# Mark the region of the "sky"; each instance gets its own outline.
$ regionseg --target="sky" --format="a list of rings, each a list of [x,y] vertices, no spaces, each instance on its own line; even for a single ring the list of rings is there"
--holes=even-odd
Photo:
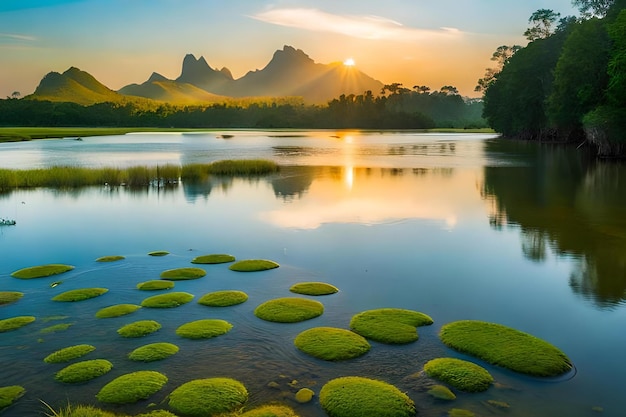
[[[62,72],[73,66],[90,73],[109,88],[117,90],[130,83],[142,83],[155,71],[173,80],[180,75],[183,57],[188,53],[204,57],[212,68],[228,67],[237,79],[249,71],[263,68],[270,60],[274,52],[286,45],[302,50],[316,62],[325,64],[353,59],[358,69],[386,84],[398,82],[409,88],[415,85],[425,85],[436,91],[443,85],[455,85],[464,96],[476,96],[473,90],[476,82],[493,63],[489,58],[499,45],[528,44],[522,34],[529,27],[528,18],[537,9],[551,9],[563,16],[578,14],[569,0],[313,0],[0,0],[0,97],[6,97],[17,91],[23,96],[33,93],[43,76],[52,71]]]

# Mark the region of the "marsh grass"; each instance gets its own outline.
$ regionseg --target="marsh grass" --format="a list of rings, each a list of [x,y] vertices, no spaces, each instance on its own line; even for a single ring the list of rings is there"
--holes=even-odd
[[[37,319],[33,316],[19,316],[10,318],[0,320],[0,333],[5,332],[16,330],[33,322]]]
[[[158,391],[167,383],[168,379],[165,375],[155,371],[139,371],[119,376],[107,384],[100,390],[96,396],[98,400],[105,403],[120,404],[127,404],[136,402],[143,399],[146,399]]]
[[[45,334],[47,334],[59,332],[68,330],[75,323],[61,323],[54,325],[44,328],[40,330],[40,333]]]
[[[105,288],[84,288],[82,289],[78,289],[67,291],[63,293],[57,295],[52,298],[53,301],[66,302],[74,302],[81,301],[97,297],[102,295],[109,291]]]
[[[170,280],[188,280],[197,279],[206,276],[206,271],[200,268],[178,268],[164,271],[160,274],[161,279]]]
[[[19,399],[19,398],[23,396],[26,391],[24,387],[15,385],[11,386],[0,387],[0,411],[9,406]]]
[[[17,301],[23,297],[24,293],[20,292],[8,291],[0,291],[0,305],[4,305],[12,303]]]
[[[234,256],[227,254],[211,254],[199,256],[194,258],[191,262],[195,264],[216,264],[233,262],[236,258]]]
[[[243,384],[236,380],[228,378],[209,378],[190,381],[180,386],[170,393],[169,398],[169,405],[175,412],[185,416],[198,417],[218,415],[241,409],[248,399],[248,394],[247,390]]]
[[[340,291],[333,285],[321,282],[301,282],[293,285],[290,289],[290,291],[295,293],[314,296],[329,295]]]
[[[74,269],[74,266],[61,264],[45,264],[47,265],[42,265],[24,268],[14,272],[10,275],[16,278],[23,279],[30,279],[46,277],[50,276],[64,273]]]
[[[227,160],[217,161],[209,165],[209,173],[214,175],[223,176],[253,176],[264,175],[276,172],[279,170],[279,166],[272,161],[257,159],[251,160]]]
[[[47,356],[44,360],[45,363],[60,363],[67,362],[74,359],[81,357],[97,349],[94,346],[86,344],[81,344],[67,347],[56,351]]]
[[[157,331],[161,328],[161,324],[153,320],[141,320],[125,325],[116,331],[121,336],[127,338],[134,338],[146,336]]]
[[[96,262],[113,262],[125,259],[125,257],[120,255],[115,255],[111,256],[104,256],[96,259]]]
[[[343,329],[327,327],[318,327],[306,330],[302,332],[295,338],[294,343],[299,350],[312,356],[321,359],[329,361],[337,361],[355,358],[363,355],[369,351],[371,347],[365,338],[351,331]]]
[[[95,359],[74,363],[62,369],[55,374],[55,379],[62,382],[69,383],[74,383],[85,382],[108,373],[113,367],[112,363],[107,360],[101,359]]]
[[[453,358],[438,358],[427,362],[424,366],[424,370],[429,376],[452,386],[453,387],[466,392],[481,392],[486,390],[490,387],[494,380],[488,371],[477,364],[459,359]]]
[[[222,291],[217,291],[203,295],[198,301],[198,304],[213,307],[225,307],[240,304],[248,300],[248,296],[245,292],[234,290],[224,290]]]
[[[176,284],[174,282],[166,280],[152,280],[148,281],[142,282],[136,285],[137,289],[145,291],[153,291],[169,289],[173,288]]]
[[[268,270],[278,268],[279,264],[271,260],[257,259],[240,260],[229,266],[229,269],[234,271],[241,272],[252,272]]]
[[[98,318],[112,318],[121,316],[129,314],[141,308],[141,306],[133,304],[119,304],[103,308],[96,312],[95,316]]]
[[[388,344],[402,344],[414,342],[418,339],[417,327],[433,324],[433,321],[431,317],[425,314],[411,310],[391,308],[369,310],[358,314],[353,317],[350,322],[351,329],[362,336],[375,341]]]
[[[139,347],[132,351],[128,356],[130,360],[145,362],[150,362],[162,360],[177,353],[179,351],[179,347],[171,343],[162,342],[160,343],[153,343]]]
[[[141,306],[151,308],[173,308],[190,302],[194,297],[194,295],[189,293],[183,292],[171,292],[173,293],[162,294],[153,296],[147,298],[142,301]]]
[[[176,334],[182,337],[190,339],[206,339],[216,337],[227,333],[233,328],[232,324],[224,320],[216,319],[203,319],[187,323],[180,326],[176,329]]]
[[[302,298],[286,297],[264,302],[255,309],[254,313],[257,317],[270,322],[293,323],[308,320],[319,316],[323,314],[324,308],[323,304],[317,301]]]

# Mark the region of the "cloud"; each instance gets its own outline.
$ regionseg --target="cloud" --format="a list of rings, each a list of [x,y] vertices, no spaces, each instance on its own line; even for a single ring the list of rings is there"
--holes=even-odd
[[[2,33],[0,33],[0,40],[6,39],[11,40],[23,41],[32,42],[37,41],[37,38],[32,36],[16,34]]]
[[[250,16],[257,20],[276,25],[298,28],[303,30],[332,33],[358,38],[376,40],[387,40],[412,41],[430,39],[434,37],[444,38],[457,37],[464,33],[454,28],[442,28],[436,30],[407,27],[396,21],[379,16],[369,15],[340,15],[328,13],[317,9],[299,8],[285,8],[281,9],[273,9]]]

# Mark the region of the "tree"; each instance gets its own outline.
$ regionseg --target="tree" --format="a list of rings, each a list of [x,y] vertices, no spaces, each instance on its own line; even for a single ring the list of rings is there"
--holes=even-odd
[[[15,91],[11,94],[11,98],[16,99],[18,99],[21,95],[19,91]]]
[[[529,23],[533,23],[533,26],[529,28],[524,32],[524,36],[532,42],[538,39],[544,39],[553,34],[553,26],[556,21],[560,17],[560,13],[557,13],[550,9],[539,9],[533,13],[529,19]]]
[[[446,95],[458,95],[458,90],[456,87],[448,85],[441,87],[440,92]]]
[[[421,94],[425,94],[429,92],[431,89],[430,87],[423,85],[417,85],[413,86],[413,88],[415,91]]]
[[[615,1],[616,0],[572,0],[572,4],[577,7],[583,16],[589,18],[593,16],[597,16],[600,17],[605,16]]]
[[[515,53],[521,49],[521,46],[517,45],[509,46],[503,45],[498,47],[490,59],[497,64],[495,68],[487,68],[484,77],[478,80],[475,90],[477,92],[484,92],[495,80],[497,76]]]

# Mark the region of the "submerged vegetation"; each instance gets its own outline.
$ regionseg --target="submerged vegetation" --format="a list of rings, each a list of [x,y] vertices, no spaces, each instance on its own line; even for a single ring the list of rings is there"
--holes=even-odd
[[[23,396],[26,391],[24,387],[16,385],[12,386],[0,387],[0,411],[9,406],[19,399],[19,398]]]
[[[12,303],[17,301],[23,297],[24,293],[20,292],[12,291],[0,291],[0,305],[4,305]]]
[[[33,316],[19,316],[0,320],[0,333],[15,330],[27,325],[35,321],[37,319]]]

